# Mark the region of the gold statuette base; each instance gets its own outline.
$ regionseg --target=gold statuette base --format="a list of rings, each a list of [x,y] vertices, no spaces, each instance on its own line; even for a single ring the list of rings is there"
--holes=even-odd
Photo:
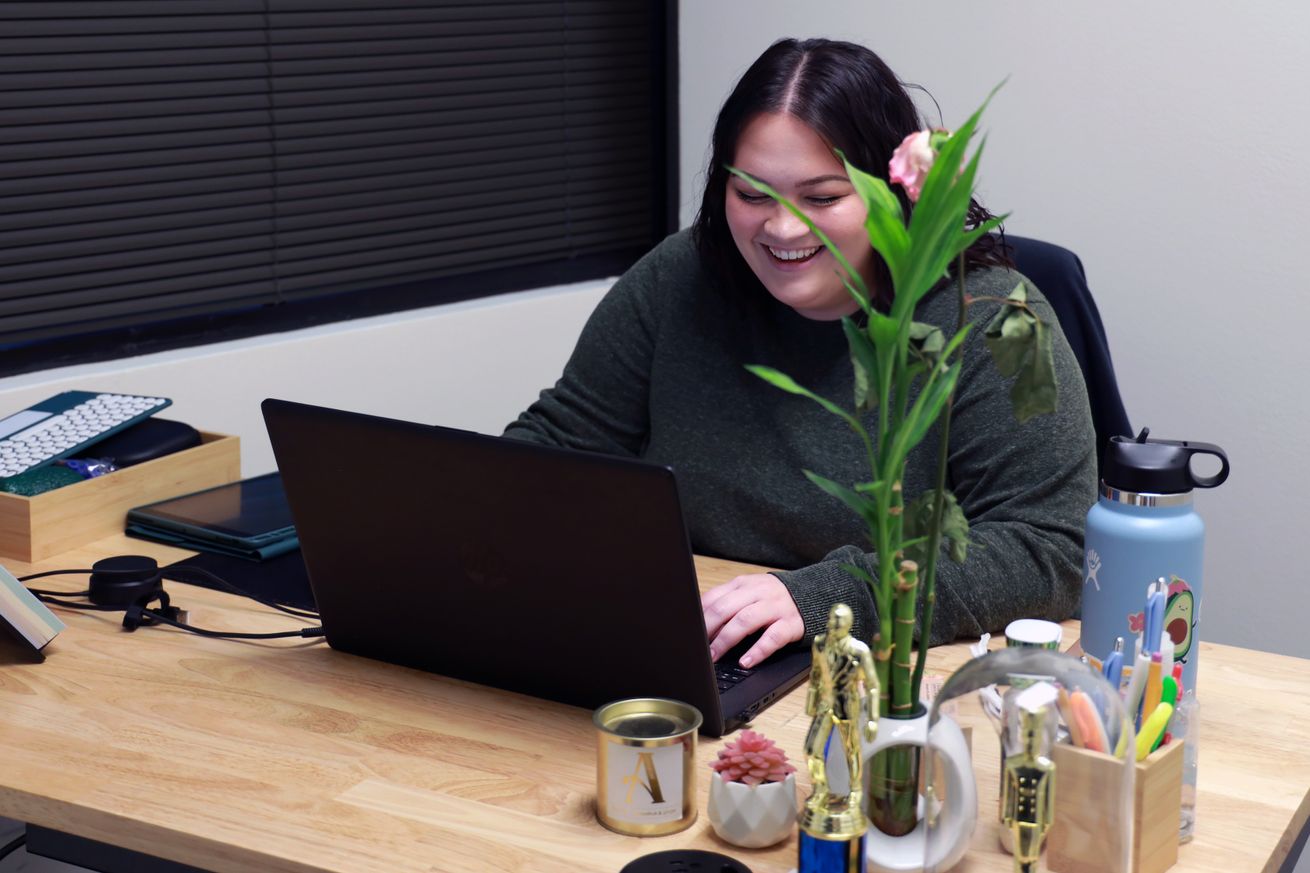
[[[822,806],[817,806],[807,803],[798,817],[798,823],[801,830],[813,837],[825,840],[855,840],[867,831],[868,823],[858,796],[844,800],[828,798]]]

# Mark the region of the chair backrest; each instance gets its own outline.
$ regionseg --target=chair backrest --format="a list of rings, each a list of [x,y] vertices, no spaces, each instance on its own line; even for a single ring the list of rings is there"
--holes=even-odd
[[[1033,282],[1050,303],[1081,367],[1087,388],[1097,440],[1098,470],[1104,455],[1110,436],[1133,434],[1118,387],[1103,324],[1088,287],[1085,271],[1078,257],[1067,249],[1047,242],[1006,234],[1005,239],[1017,269]]]

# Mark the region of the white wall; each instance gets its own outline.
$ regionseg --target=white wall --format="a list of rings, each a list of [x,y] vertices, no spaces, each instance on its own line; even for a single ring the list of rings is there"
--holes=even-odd
[[[903,79],[927,86],[940,102],[947,127],[962,122],[1001,78],[1011,77],[988,111],[981,194],[994,212],[1012,212],[1008,229],[1066,245],[1081,255],[1109,334],[1119,379],[1132,422],[1159,436],[1216,442],[1227,449],[1234,469],[1227,484],[1195,501],[1208,524],[1204,638],[1310,657],[1302,550],[1310,507],[1310,412],[1301,367],[1310,320],[1304,235],[1310,230],[1310,164],[1303,156],[1310,134],[1309,5],[1285,0],[1242,5],[1212,0],[1049,2],[1007,0],[967,3],[842,0],[799,4],[785,0],[681,2],[683,222],[694,214],[714,115],[735,80],[769,43],[782,36],[847,38],[875,49]]]
[[[269,396],[496,434],[558,377],[585,319],[613,280],[603,280],[502,296],[179,351],[0,379],[0,409],[12,412],[64,390],[100,390],[159,394],[175,401],[161,416],[185,421],[199,428],[241,436],[243,475],[252,476],[275,469],[258,405]],[[379,459],[360,458],[361,465],[377,464]]]

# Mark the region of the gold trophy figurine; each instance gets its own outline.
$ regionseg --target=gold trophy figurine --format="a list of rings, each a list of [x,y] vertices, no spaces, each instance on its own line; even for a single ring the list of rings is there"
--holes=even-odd
[[[866,741],[872,742],[876,733],[879,686],[870,649],[866,644],[850,636],[854,615],[847,605],[838,603],[831,608],[826,632],[815,638],[812,651],[812,667],[805,714],[814,717],[804,743],[813,790],[800,816],[800,828],[812,836],[828,840],[849,840],[857,838],[867,830],[867,823],[861,803],[861,732]],[[826,769],[825,748],[834,729],[845,755],[849,777],[849,789],[844,797],[831,794]],[[863,732],[857,729],[863,720]]]
[[[1018,873],[1031,873],[1036,870],[1044,838],[1052,823],[1054,811],[1055,763],[1046,755],[1046,722],[1050,707],[1036,709],[1020,708],[1021,753],[1006,758],[1003,788],[1003,822],[1013,835],[1014,870]]]

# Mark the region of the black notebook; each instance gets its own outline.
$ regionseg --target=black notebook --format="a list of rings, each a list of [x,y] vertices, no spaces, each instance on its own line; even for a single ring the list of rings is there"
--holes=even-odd
[[[127,535],[200,551],[229,555],[253,561],[265,560],[298,548],[298,541],[279,474],[271,473],[135,508],[127,512]]]

